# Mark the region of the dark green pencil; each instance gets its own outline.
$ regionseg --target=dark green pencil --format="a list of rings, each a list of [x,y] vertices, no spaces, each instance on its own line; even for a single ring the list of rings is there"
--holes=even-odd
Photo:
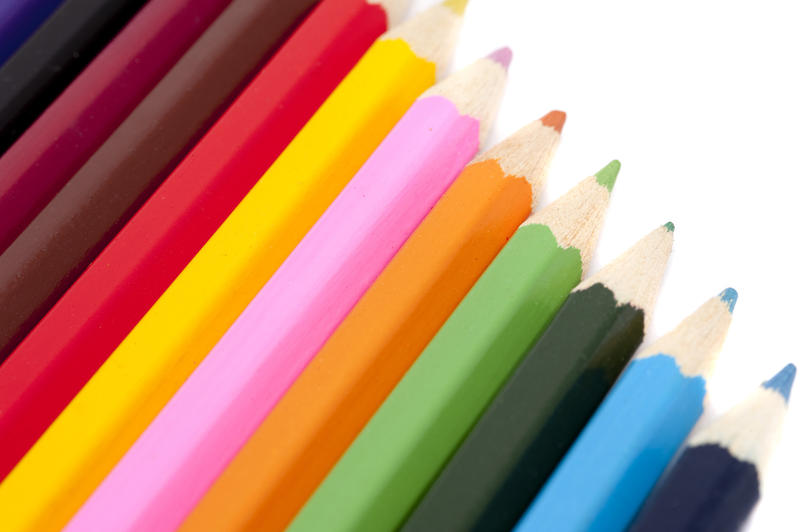
[[[515,524],[589,419],[641,342],[648,319],[655,302],[672,245],[673,224],[669,223],[652,232],[616,260],[574,289],[546,331],[524,358],[407,521],[404,530],[413,531],[509,530]]]

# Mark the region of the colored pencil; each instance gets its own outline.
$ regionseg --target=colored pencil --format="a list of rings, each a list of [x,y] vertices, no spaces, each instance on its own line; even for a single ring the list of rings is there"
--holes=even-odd
[[[565,116],[560,112],[553,112],[527,126],[468,165],[411,236],[204,497],[182,526],[182,530],[235,529],[258,526],[265,530],[282,530],[304,503],[494,257],[537,202],[547,168],[558,143]]]
[[[759,499],[765,469],[782,427],[796,371],[794,364],[789,364],[769,380],[763,383],[751,397],[690,437],[687,447],[648,499],[631,528],[630,532],[732,531],[740,529]]]
[[[225,7],[231,0],[153,0],[142,9],[25,132],[0,159],[0,253],[5,250],[30,222],[146,95]]]
[[[4,477],[93,374],[198,251],[371,44],[403,10],[405,0],[384,0],[379,4],[357,0],[325,0],[306,19],[206,135],[17,348],[0,368],[0,476]]]
[[[298,514],[289,528],[294,531],[393,530],[398,527],[521,357],[545,327],[569,293],[580,280],[594,248],[618,166],[614,162],[594,177],[588,178],[561,199],[528,219],[494,260]]]
[[[671,332],[638,354],[578,438],[517,526],[517,531],[624,531],[644,499],[703,411],[706,383],[731,322],[731,314],[737,297],[734,289],[728,289],[707,302]]]
[[[0,4],[0,66],[8,59],[60,4],[62,0],[6,0]]]
[[[29,38],[0,66],[0,155],[6,150],[118,32],[147,0],[65,0]]]
[[[172,530],[177,527],[226,465],[284,393],[453,180],[474,155],[494,117],[504,87],[510,51],[504,48],[434,86],[417,100],[218,343],[74,517],[65,530]]]
[[[434,82],[435,73],[450,56],[461,19],[460,10],[440,4],[392,30],[373,47],[333,93],[183,271],[0,485],[0,514],[12,514],[10,530],[63,525],[103,479],[246,306],[420,93]]]
[[[266,57],[280,42],[284,35],[315,0],[234,0],[61,190],[0,256],[0,359],[4,359],[115,235],[227,106]]]
[[[602,399],[643,338],[672,245],[672,226],[668,224],[653,231],[620,257],[574,289],[541,337],[523,359],[411,515],[405,526],[406,530],[440,530],[443,522],[448,530],[509,530],[517,521]]]

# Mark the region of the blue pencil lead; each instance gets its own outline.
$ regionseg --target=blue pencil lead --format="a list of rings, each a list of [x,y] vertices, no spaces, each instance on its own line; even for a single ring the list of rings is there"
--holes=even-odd
[[[796,368],[794,364],[791,363],[786,365],[783,369],[770,379],[764,382],[762,386],[767,389],[772,389],[781,394],[788,403],[792,387],[796,372]]]
[[[738,299],[738,294],[736,290],[729,287],[722,291],[719,295],[720,300],[728,305],[729,312],[733,312],[735,306]]]

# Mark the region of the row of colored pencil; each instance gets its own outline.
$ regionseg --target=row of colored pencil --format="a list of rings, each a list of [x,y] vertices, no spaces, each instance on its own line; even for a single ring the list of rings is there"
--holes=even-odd
[[[376,6],[355,0],[348,10],[336,2],[325,2],[306,20],[183,161],[72,285],[58,282],[59,288],[67,290],[0,368],[0,408],[5,414],[0,421],[0,472],[5,475],[92,376],[236,206],[386,25],[388,20],[375,15]],[[0,259],[9,281],[0,280],[1,320],[10,329],[23,321],[25,300],[21,291],[29,289],[47,301],[56,297],[42,279],[22,273],[16,276],[4,253]],[[277,25],[272,9],[280,8],[280,2],[242,0],[231,4],[215,22],[223,36],[232,32],[226,20],[251,27],[254,34],[263,35],[265,18]],[[59,203],[90,224],[101,225],[91,211],[108,208],[105,196],[86,195],[78,187]],[[403,111],[403,102],[414,97],[414,88],[396,87],[391,94],[379,93],[371,100],[387,113],[384,128]],[[52,220],[48,213],[41,214],[42,223],[65,226],[53,235],[53,243],[72,249],[72,243],[64,240],[63,232],[84,240],[83,232],[74,230],[70,213]],[[54,257],[44,256],[38,263],[74,277],[81,269],[52,249]],[[347,157],[346,140],[367,144],[368,127],[379,128],[362,118],[362,136],[343,139],[340,145],[331,145],[330,156]],[[138,158],[127,158],[122,149],[123,162],[114,166],[142,176]],[[320,122],[316,135],[329,137],[339,118],[332,116]],[[393,45],[385,44],[367,71],[374,71]],[[85,176],[105,180],[108,174],[91,170]],[[404,71],[402,61],[394,74],[401,76],[413,68],[413,63]],[[433,66],[421,62],[420,69],[429,69],[428,78],[433,78]],[[349,105],[346,94],[335,107],[342,109]],[[373,148],[381,129],[369,135]],[[393,86],[391,75],[383,75],[384,85]],[[183,94],[184,89],[176,86],[166,93]],[[364,161],[355,153],[351,168]],[[216,75],[206,78],[207,83],[220,84]],[[116,188],[111,182],[107,192],[113,194]],[[192,73],[194,65],[188,64],[185,72]],[[72,200],[75,195],[84,198],[79,203]],[[8,336],[23,335],[23,329]],[[83,257],[87,266],[92,256]],[[202,59],[205,47],[196,55]],[[4,347],[10,353],[13,342]]]
[[[671,252],[674,225],[661,225],[608,265],[586,278],[621,164],[614,160],[546,207],[534,212],[567,116],[554,110],[480,154],[502,97],[512,53],[504,47],[441,80],[454,48],[467,0],[447,0],[399,24],[405,0],[155,0],[135,2],[65,0],[9,13],[39,30],[0,42],[13,52],[0,73],[16,82],[10,105],[0,99],[0,133],[10,147],[0,158],[0,436],[0,525],[10,531],[178,530],[626,530],[732,530],[742,524],[759,497],[759,483],[786,408],[795,372],[790,364],[741,406],[695,433],[673,467],[667,467],[703,412],[706,384],[727,332],[738,294],[728,288],[639,354]],[[65,72],[45,78],[37,54]]]

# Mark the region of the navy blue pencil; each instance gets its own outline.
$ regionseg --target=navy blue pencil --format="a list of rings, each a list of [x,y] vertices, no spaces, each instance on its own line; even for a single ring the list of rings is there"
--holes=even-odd
[[[661,484],[649,498],[629,532],[677,532],[736,531],[744,523],[760,497],[760,484],[765,467],[782,426],[796,370],[795,365],[789,364],[775,376],[761,385],[755,394],[690,438],[686,449]]]

